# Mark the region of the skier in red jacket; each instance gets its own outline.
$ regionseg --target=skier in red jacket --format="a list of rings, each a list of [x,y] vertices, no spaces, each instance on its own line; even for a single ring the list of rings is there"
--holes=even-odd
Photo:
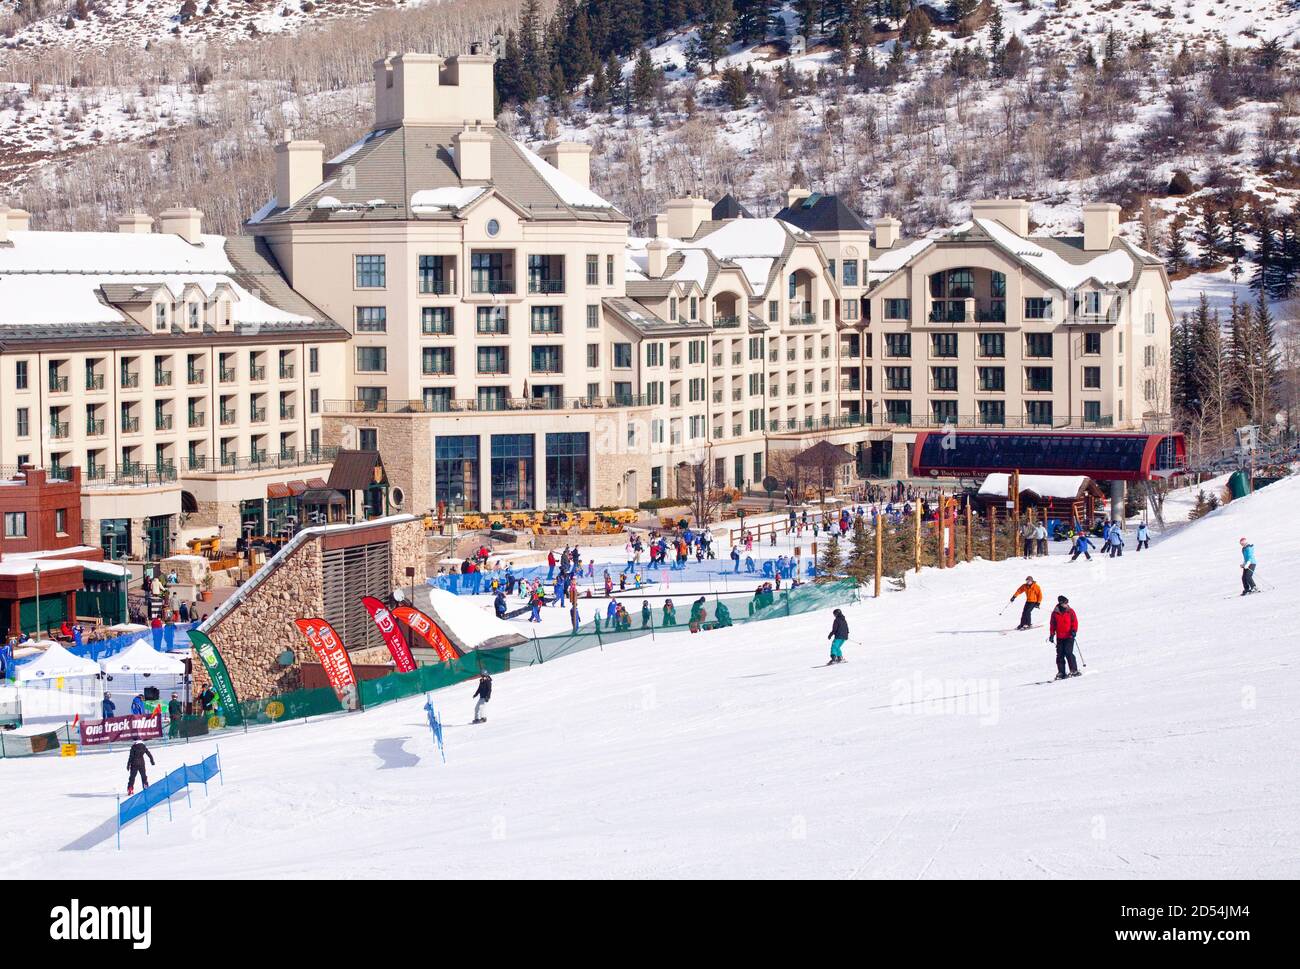
[[[1077,614],[1069,605],[1067,597],[1058,595],[1058,604],[1051,614],[1049,642],[1056,642],[1056,662],[1058,673],[1056,679],[1067,679],[1066,667],[1067,661],[1069,668],[1068,676],[1080,676],[1074,654],[1074,646],[1079,626]]]

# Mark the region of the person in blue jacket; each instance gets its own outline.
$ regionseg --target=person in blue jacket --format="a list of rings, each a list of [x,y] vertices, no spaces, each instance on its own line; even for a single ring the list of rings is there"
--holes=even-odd
[[[102,711],[103,719],[108,719],[114,717],[115,713],[115,705],[111,699],[111,694],[106,693],[103,698],[102,703]]]
[[[504,619],[508,610],[507,603],[504,592],[498,589],[494,602],[494,611],[498,619]]]
[[[131,715],[143,715],[145,711],[144,701],[142,695],[137,694],[133,699],[131,705]]]
[[[1072,562],[1076,560],[1080,554],[1084,555],[1087,560],[1092,560],[1089,551],[1096,548],[1085,533],[1081,532],[1076,538],[1070,560]]]
[[[1136,551],[1140,552],[1144,548],[1149,548],[1149,532],[1146,523],[1144,522],[1138,525],[1136,533],[1136,540],[1137,542]]]
[[[1245,596],[1258,590],[1254,580],[1254,574],[1256,567],[1256,560],[1253,545],[1243,536],[1239,542],[1242,552],[1243,560],[1241,565],[1242,571],[1242,582],[1243,590],[1241,594]]]

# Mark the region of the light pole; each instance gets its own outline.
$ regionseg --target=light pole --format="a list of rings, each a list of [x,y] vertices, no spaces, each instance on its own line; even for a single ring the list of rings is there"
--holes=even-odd
[[[41,632],[40,584],[41,569],[38,563],[33,564],[33,576],[35,584],[35,610],[36,640],[42,639]]]

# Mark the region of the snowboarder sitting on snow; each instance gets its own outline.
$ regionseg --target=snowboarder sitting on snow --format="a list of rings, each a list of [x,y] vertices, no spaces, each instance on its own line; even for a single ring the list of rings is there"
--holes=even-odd
[[[503,592],[498,591],[494,601],[494,611],[498,619],[504,619],[507,611],[507,601]]]
[[[1056,662],[1058,673],[1056,679],[1063,679],[1067,677],[1066,668],[1067,661],[1070,671],[1069,676],[1079,676],[1074,653],[1074,647],[1079,625],[1077,615],[1069,605],[1067,597],[1058,595],[1058,604],[1051,615],[1049,642],[1056,642]]]
[[[136,741],[130,748],[128,756],[128,787],[127,792],[128,796],[133,795],[136,776],[140,777],[144,790],[149,787],[145,764],[145,758],[147,757],[151,765],[155,763],[151,753],[143,742]]]
[[[1242,569],[1242,596],[1258,591],[1254,578],[1256,563],[1253,544],[1249,543],[1246,538],[1242,537],[1239,542],[1243,554]]]
[[[847,621],[840,609],[834,609],[833,614],[834,618],[832,628],[827,638],[831,640],[830,657],[827,665],[843,663],[842,648],[849,635],[849,629]]]
[[[1026,599],[1017,629],[1022,630],[1032,627],[1032,613],[1041,606],[1042,598],[1042,589],[1034,580],[1032,576],[1027,576],[1025,581],[1015,592],[1011,598],[1011,603],[1023,593]]]
[[[1075,539],[1070,561],[1074,562],[1082,553],[1088,561],[1092,560],[1088,549],[1096,550],[1096,546],[1092,543],[1084,532],[1080,532]]]
[[[482,715],[483,708],[490,701],[492,690],[492,678],[486,673],[481,673],[476,691],[473,696],[476,700],[473,723],[481,723],[486,722],[486,717]]]

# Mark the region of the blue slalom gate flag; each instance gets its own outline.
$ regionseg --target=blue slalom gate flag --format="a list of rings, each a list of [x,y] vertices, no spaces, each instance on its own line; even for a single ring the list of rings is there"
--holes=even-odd
[[[426,694],[426,700],[425,709],[433,738],[442,757],[443,762],[445,763],[445,750],[443,740],[442,724],[432,704],[430,695]]]

